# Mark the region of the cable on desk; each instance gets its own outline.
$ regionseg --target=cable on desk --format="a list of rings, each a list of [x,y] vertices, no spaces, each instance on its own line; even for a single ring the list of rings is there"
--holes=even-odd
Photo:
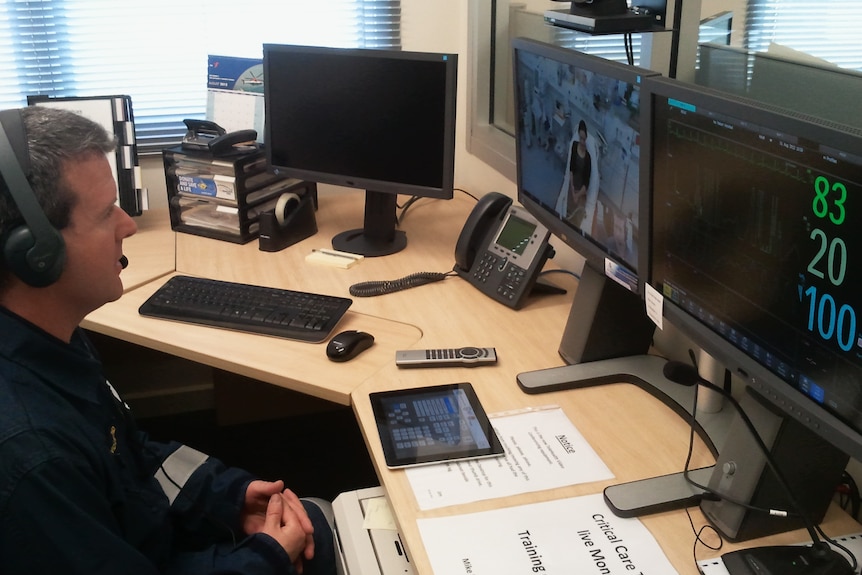
[[[405,218],[407,210],[415,203],[419,200],[424,198],[424,196],[411,196],[403,206],[397,206],[400,211],[400,215],[396,219],[396,224],[399,229]],[[460,191],[474,200],[478,201],[477,197],[469,192],[461,188],[454,188],[454,191]],[[433,198],[425,198],[428,199],[435,199]]]
[[[581,275],[571,270],[565,269],[559,269],[555,268],[541,271],[539,275],[540,277],[542,276],[549,275],[553,273],[560,273],[570,275],[579,280],[581,279]]]
[[[858,520],[861,503],[859,488],[851,475],[845,471],[842,478],[842,481],[837,490],[839,497],[841,507],[850,513],[854,519]]]
[[[440,281],[453,274],[454,272],[441,273],[439,272],[418,272],[396,280],[370,281],[357,283],[349,287],[349,293],[355,297],[370,297],[382,295],[408,289],[435,282]]]

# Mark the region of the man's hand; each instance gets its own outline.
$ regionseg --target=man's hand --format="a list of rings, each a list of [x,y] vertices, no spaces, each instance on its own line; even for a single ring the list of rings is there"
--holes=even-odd
[[[303,570],[303,560],[307,553],[307,540],[308,536],[292,506],[286,503],[281,494],[277,493],[271,496],[266,512],[262,532],[276,540],[288,554],[297,572],[301,574]]]
[[[264,526],[267,509],[272,495],[279,494],[284,490],[284,483],[280,480],[272,482],[257,480],[251,482],[246,491],[244,505],[241,516],[242,526],[245,533],[249,535],[262,531]]]
[[[242,513],[242,524],[244,532],[249,535],[260,532],[266,532],[266,523],[268,519],[273,496],[279,495],[282,500],[283,507],[290,511],[297,521],[305,534],[305,546],[303,550],[303,557],[308,560],[312,559],[314,555],[313,527],[305,509],[298,497],[290,489],[284,489],[284,483],[280,480],[273,482],[257,480],[250,483],[245,494],[245,503]]]

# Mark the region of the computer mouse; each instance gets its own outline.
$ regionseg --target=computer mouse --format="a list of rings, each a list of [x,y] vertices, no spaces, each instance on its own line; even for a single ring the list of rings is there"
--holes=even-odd
[[[337,334],[331,339],[327,345],[326,352],[328,358],[333,361],[347,361],[357,356],[358,354],[367,349],[374,343],[374,337],[370,334],[365,332],[354,330],[348,330]]]

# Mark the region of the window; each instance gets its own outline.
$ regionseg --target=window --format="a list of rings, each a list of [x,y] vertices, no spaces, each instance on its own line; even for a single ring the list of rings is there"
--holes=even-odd
[[[218,55],[260,58],[262,43],[291,43],[349,47],[400,48],[400,0],[188,0],[148,0],[119,2],[108,0],[0,0],[0,109],[24,106],[28,95],[79,96],[126,94],[132,96],[139,148],[143,153],[178,141],[185,130],[181,119],[205,117],[206,103],[207,55]]]
[[[748,0],[748,11],[745,35],[745,48],[753,52],[767,51],[774,43],[832,63],[840,67],[862,71],[862,52],[859,48],[858,36],[862,21],[862,5],[856,0]]]

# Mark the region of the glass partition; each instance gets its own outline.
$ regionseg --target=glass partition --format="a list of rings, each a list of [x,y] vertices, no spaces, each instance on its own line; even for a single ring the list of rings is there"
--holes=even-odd
[[[862,129],[862,110],[858,105],[858,95],[862,87],[862,73],[856,71],[825,64],[792,61],[760,52],[754,52],[728,46],[709,43],[699,45],[699,65],[695,75],[695,83],[740,95],[762,102]]]

